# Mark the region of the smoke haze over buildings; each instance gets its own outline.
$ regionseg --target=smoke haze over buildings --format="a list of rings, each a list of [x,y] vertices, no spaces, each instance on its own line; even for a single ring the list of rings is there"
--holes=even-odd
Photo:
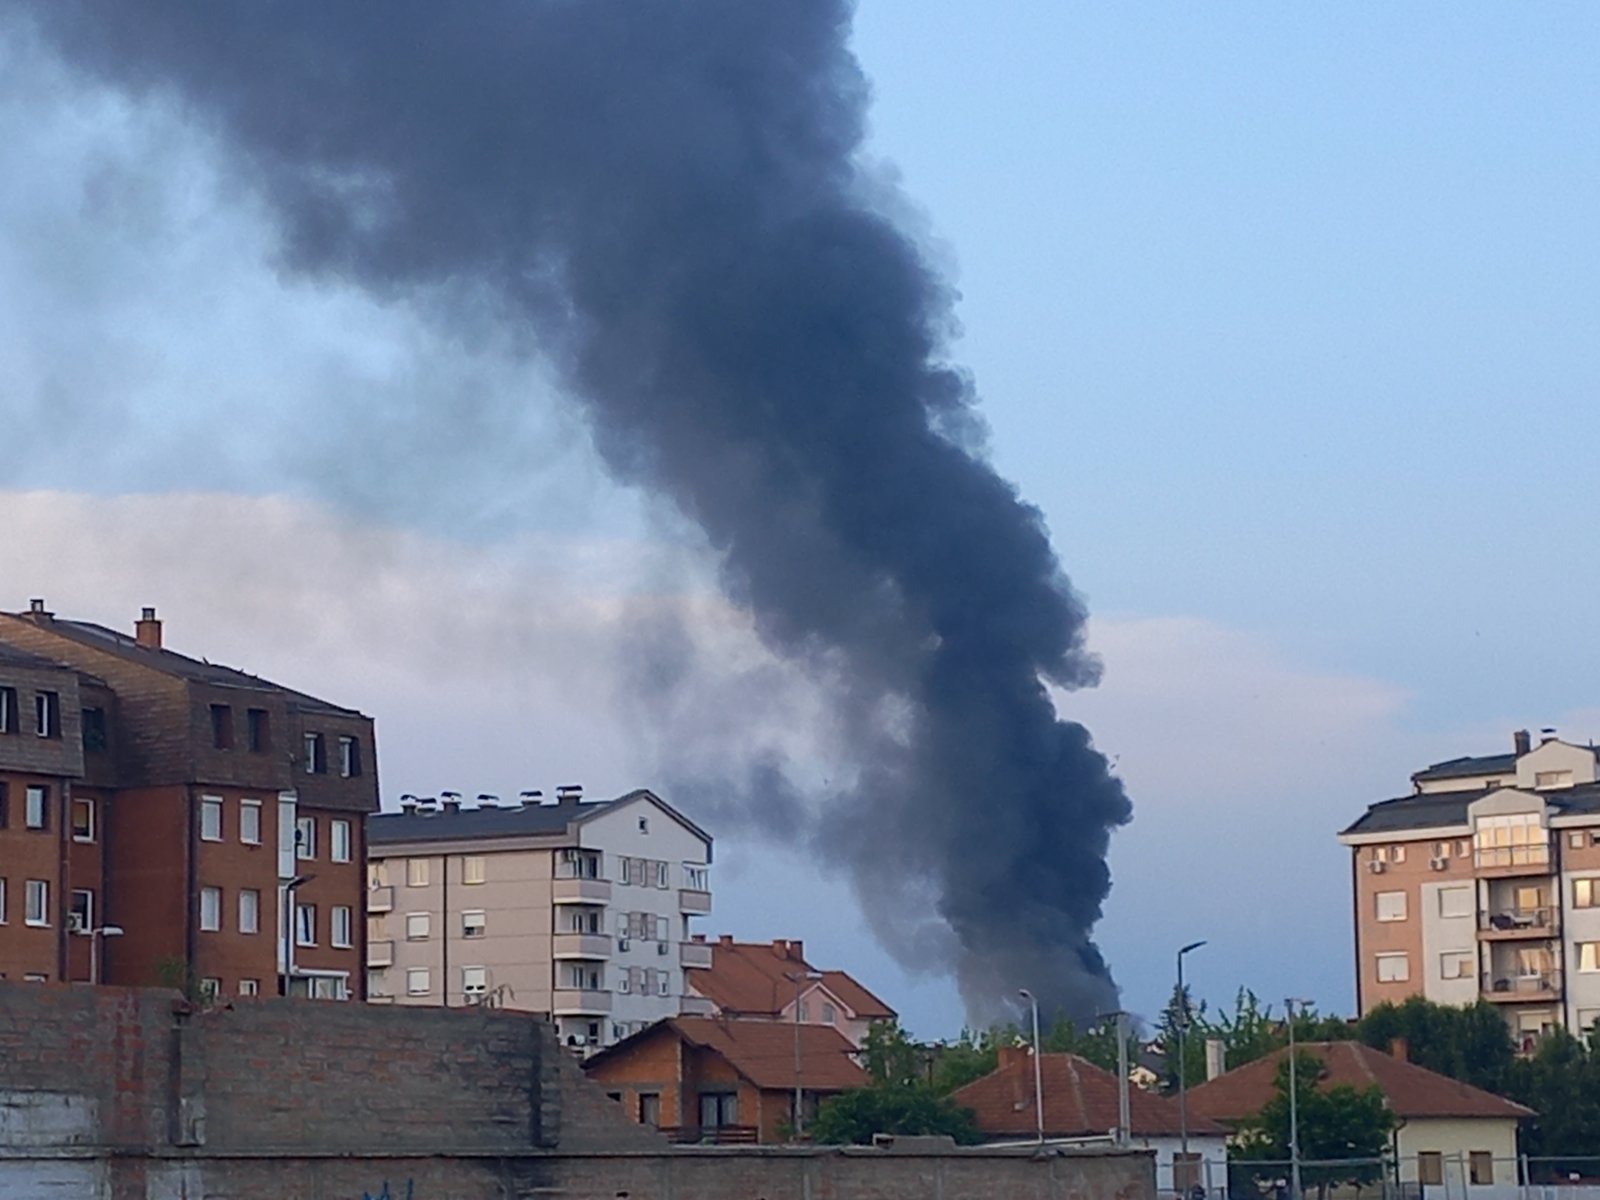
[[[1053,1008],[1085,1016],[1116,996],[1091,933],[1110,885],[1105,860],[1110,830],[1130,817],[1125,793],[1081,726],[1058,719],[1045,687],[1092,685],[1097,667],[1084,648],[1084,610],[1057,563],[1041,519],[985,461],[971,381],[945,360],[954,296],[884,209],[894,199],[857,164],[868,89],[847,47],[849,7],[824,0],[758,4],[398,3],[378,7],[264,3],[226,8],[153,0],[100,4],[54,0],[21,8],[68,61],[154,104],[176,104],[209,133],[277,219],[284,264],[310,280],[351,282],[475,338],[504,338],[548,366],[583,406],[599,453],[615,476],[659,494],[700,527],[719,555],[724,592],[752,615],[764,643],[823,682],[835,702],[840,760],[824,779],[796,778],[782,759],[730,759],[689,781],[724,814],[810,846],[849,878],[887,949],[908,966],[954,971],[974,1017],[1000,1016],[1023,985]],[[694,678],[692,650],[669,626],[637,627],[638,704],[663,719]],[[499,400],[473,412],[483,434],[475,470],[492,480],[530,470],[516,452],[516,405]],[[409,410],[409,445],[460,442],[460,397]]]

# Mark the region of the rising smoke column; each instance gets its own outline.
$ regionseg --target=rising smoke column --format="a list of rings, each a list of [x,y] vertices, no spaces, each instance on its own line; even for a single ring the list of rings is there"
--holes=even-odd
[[[850,715],[849,757],[809,831],[812,845],[848,874],[888,949],[907,963],[953,969],[973,1015],[992,1018],[1026,985],[1050,1008],[1084,1016],[1116,995],[1090,933],[1109,888],[1108,832],[1131,815],[1126,795],[1081,726],[1058,720],[1045,685],[1092,685],[1097,668],[1083,646],[1085,612],[1057,563],[1041,519],[985,462],[970,380],[945,362],[953,295],[873,199],[883,193],[857,169],[867,88],[847,45],[850,8],[839,0],[627,4],[590,0],[211,5],[187,0],[40,0],[14,6],[69,62],[144,99],[182,105],[269,205],[280,226],[286,265],[315,278],[353,281],[381,298],[451,306],[450,319],[516,330],[527,351],[553,363],[587,410],[600,453],[617,478],[649,487],[702,527],[721,557],[724,591],[752,614],[768,647],[834,679]]]

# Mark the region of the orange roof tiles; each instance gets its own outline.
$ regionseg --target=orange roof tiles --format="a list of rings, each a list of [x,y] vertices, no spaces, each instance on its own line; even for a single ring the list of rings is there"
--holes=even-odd
[[[791,1023],[756,1020],[680,1017],[665,1019],[589,1058],[584,1067],[625,1057],[648,1040],[663,1036],[676,1036],[686,1044],[717,1054],[759,1090],[792,1089],[796,1084],[796,1027]],[[828,1026],[799,1025],[800,1082],[807,1091],[834,1092],[868,1086],[872,1077],[852,1059],[853,1047],[840,1033]]]
[[[1047,1053],[1041,1056],[1040,1069],[1046,1137],[1079,1137],[1109,1134],[1120,1122],[1117,1077],[1070,1053]],[[1036,1132],[1032,1054],[1027,1050],[1006,1047],[1001,1050],[1000,1066],[995,1071],[951,1093],[956,1104],[973,1110],[978,1129],[988,1135],[1030,1137]],[[1175,1101],[1130,1086],[1130,1133],[1135,1136],[1178,1136],[1182,1121]],[[1194,1111],[1190,1092],[1189,1135],[1196,1137],[1223,1137],[1228,1130]]]
[[[1460,1082],[1358,1042],[1303,1043],[1296,1049],[1319,1057],[1325,1066],[1324,1086],[1347,1084],[1363,1090],[1375,1084],[1382,1090],[1392,1111],[1401,1118],[1490,1118],[1515,1119],[1534,1115],[1532,1110],[1488,1092]],[[1222,1121],[1236,1122],[1259,1112],[1274,1095],[1277,1067],[1288,1051],[1283,1049],[1188,1089],[1188,1111]]]
[[[738,943],[730,939],[707,943],[712,951],[712,967],[690,969],[686,975],[697,993],[712,1001],[722,1013],[777,1018],[790,1006],[798,989],[820,983],[857,1017],[868,1020],[893,1019],[896,1013],[844,971],[817,972],[803,957],[803,942],[780,939],[770,943]],[[823,977],[816,981],[792,978],[818,974]]]

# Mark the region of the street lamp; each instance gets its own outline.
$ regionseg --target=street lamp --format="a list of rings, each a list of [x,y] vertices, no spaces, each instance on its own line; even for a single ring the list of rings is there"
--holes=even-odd
[[[97,985],[99,981],[99,956],[104,944],[99,939],[124,935],[123,927],[112,925],[104,925],[95,928],[79,930],[79,935],[90,938],[89,963],[89,982],[91,986]]]
[[[281,995],[289,997],[293,970],[293,949],[296,918],[294,900],[294,893],[301,887],[314,879],[315,875],[296,875],[282,884],[284,921],[283,948],[283,977]]]
[[[1118,1126],[1116,1134],[1116,1145],[1126,1149],[1130,1143],[1131,1124],[1130,1107],[1130,1073],[1128,1057],[1129,1022],[1130,1014],[1123,1009],[1100,1015],[1099,1021],[1114,1021],[1114,1029],[1117,1040],[1118,1084]]]
[[[801,1036],[801,1011],[802,983],[820,981],[824,976],[817,971],[784,973],[786,977],[796,985],[793,1006],[795,1084],[793,1101],[794,1109],[794,1136],[797,1141],[803,1134],[804,1113],[803,1106]]]
[[[1034,1100],[1036,1112],[1037,1140],[1041,1145],[1044,1140],[1044,1115],[1042,1107],[1042,1078],[1038,1007],[1036,997],[1027,989],[1019,989],[1019,995],[1029,1003],[1031,1009],[1034,1081]]]
[[[1186,1087],[1186,1037],[1189,1018],[1187,996],[1184,977],[1184,959],[1187,954],[1208,944],[1204,939],[1182,946],[1177,953],[1178,1050],[1179,1113],[1180,1125],[1180,1160],[1187,1170],[1189,1162]],[[1177,1190],[1177,1168],[1174,1164],[1174,1189]]]
[[[1302,1195],[1300,1155],[1298,1136],[1297,1103],[1297,1077],[1295,1031],[1295,1005],[1300,1004],[1302,1011],[1310,1001],[1290,997],[1285,1000],[1287,1015],[1288,1031],[1290,1136],[1289,1143],[1291,1174],[1291,1200],[1299,1200]]]

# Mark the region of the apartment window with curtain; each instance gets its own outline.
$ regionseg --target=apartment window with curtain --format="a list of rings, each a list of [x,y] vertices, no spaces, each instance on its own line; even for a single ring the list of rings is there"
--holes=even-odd
[[[305,733],[303,740],[303,763],[305,772],[311,774],[325,774],[327,769],[325,748],[323,736],[319,733]]]
[[[200,889],[199,928],[203,931],[212,932],[221,930],[222,891],[219,887],[205,886]]]
[[[315,860],[317,853],[317,824],[315,818],[307,816],[296,818],[296,856],[302,860]]]
[[[25,924],[36,927],[44,927],[49,925],[49,882],[40,880],[27,880],[25,890]]]
[[[241,889],[238,895],[238,931],[242,934],[255,934],[259,932],[260,892],[256,889]]]
[[[260,801],[244,799],[241,803],[240,814],[240,841],[245,844],[259,845],[261,841],[262,806]]]
[[[297,904],[296,909],[296,941],[299,946],[313,947],[317,945],[317,907],[313,904]]]
[[[93,800],[84,798],[73,798],[72,803],[72,834],[74,841],[82,843],[94,843],[96,835],[96,808]]]
[[[351,821],[344,819],[331,819],[330,824],[330,860],[337,863],[347,863],[351,861]]]
[[[363,773],[359,740],[352,736],[340,736],[339,743],[340,775],[346,778],[358,777]]]
[[[203,841],[218,842],[223,841],[223,800],[218,797],[202,797],[200,808],[200,836]]]
[[[24,795],[24,824],[27,829],[43,831],[49,828],[49,788],[42,786],[27,786]]]

